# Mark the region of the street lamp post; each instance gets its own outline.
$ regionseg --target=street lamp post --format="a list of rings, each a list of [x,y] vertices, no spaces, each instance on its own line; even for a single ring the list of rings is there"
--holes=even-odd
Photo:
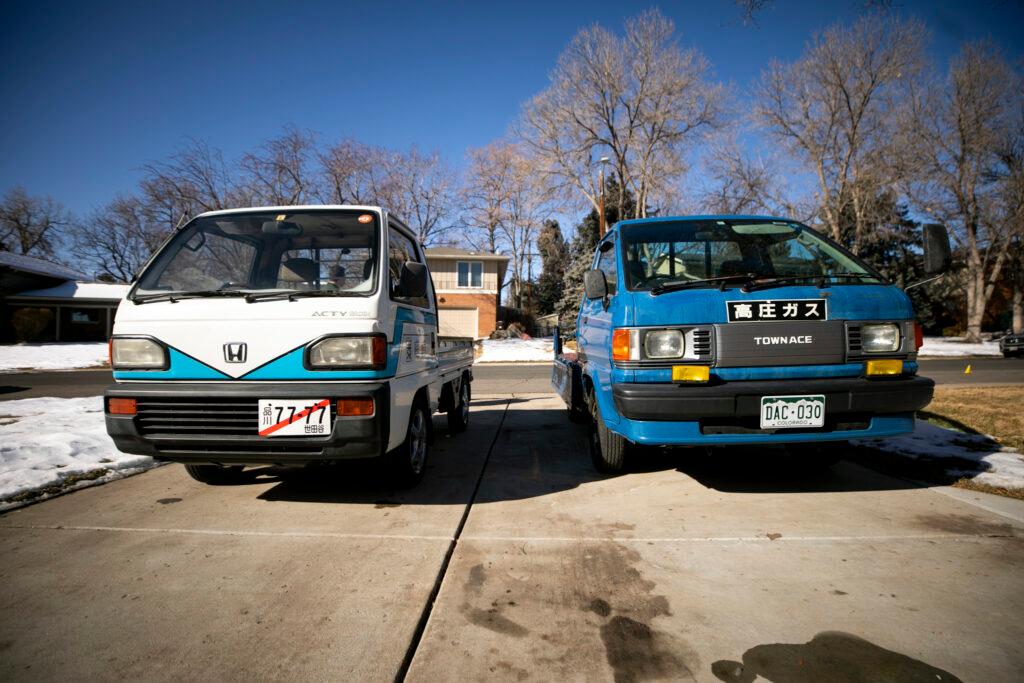
[[[605,204],[605,193],[604,170],[605,165],[611,160],[607,157],[601,157],[599,160],[599,176],[600,198],[599,202],[600,206],[599,213],[599,238],[603,237],[606,231]]]

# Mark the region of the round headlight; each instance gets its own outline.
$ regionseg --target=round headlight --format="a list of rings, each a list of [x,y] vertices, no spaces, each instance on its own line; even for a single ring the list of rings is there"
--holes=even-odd
[[[861,342],[863,351],[869,353],[895,352],[899,349],[901,340],[899,326],[892,323],[862,325],[861,330]]]
[[[646,357],[654,359],[677,358],[683,355],[685,347],[684,338],[682,332],[678,330],[658,330],[648,332],[644,338],[644,349]]]

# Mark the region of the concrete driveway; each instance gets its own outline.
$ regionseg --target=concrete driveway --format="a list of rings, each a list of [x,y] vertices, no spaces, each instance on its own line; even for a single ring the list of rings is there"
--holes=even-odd
[[[368,469],[348,467],[330,475],[298,476],[258,469],[244,486],[211,488],[191,481],[176,464],[0,516],[0,678],[8,679],[390,679],[755,680],[1019,680],[1024,658],[1024,503],[974,493],[927,489],[844,462],[820,477],[780,469],[770,452],[725,452],[712,459],[694,452],[650,453],[648,461],[622,477],[599,477],[589,466],[585,430],[567,423],[562,405],[551,396],[480,396],[474,403],[471,431],[448,439],[441,419],[426,483],[411,492],[393,492]]]

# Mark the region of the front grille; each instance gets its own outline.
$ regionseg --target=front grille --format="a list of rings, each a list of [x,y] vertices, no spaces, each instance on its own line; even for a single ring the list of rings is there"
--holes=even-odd
[[[137,399],[137,411],[136,422],[141,435],[153,437],[172,436],[194,437],[199,439],[238,436],[257,437],[259,420],[258,411],[258,400],[241,397],[147,397]],[[335,416],[336,406],[331,402],[332,420]]]
[[[711,357],[711,329],[697,329],[693,331],[694,352],[698,357],[703,358]]]
[[[852,357],[860,355],[862,351],[861,332],[861,326],[854,324],[848,324],[847,329],[847,341],[848,355]]]

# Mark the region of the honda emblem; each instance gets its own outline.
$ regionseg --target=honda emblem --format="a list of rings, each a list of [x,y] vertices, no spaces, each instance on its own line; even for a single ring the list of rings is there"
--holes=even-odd
[[[225,343],[223,347],[225,361],[229,363],[242,363],[246,362],[247,354],[247,344],[243,342]]]

